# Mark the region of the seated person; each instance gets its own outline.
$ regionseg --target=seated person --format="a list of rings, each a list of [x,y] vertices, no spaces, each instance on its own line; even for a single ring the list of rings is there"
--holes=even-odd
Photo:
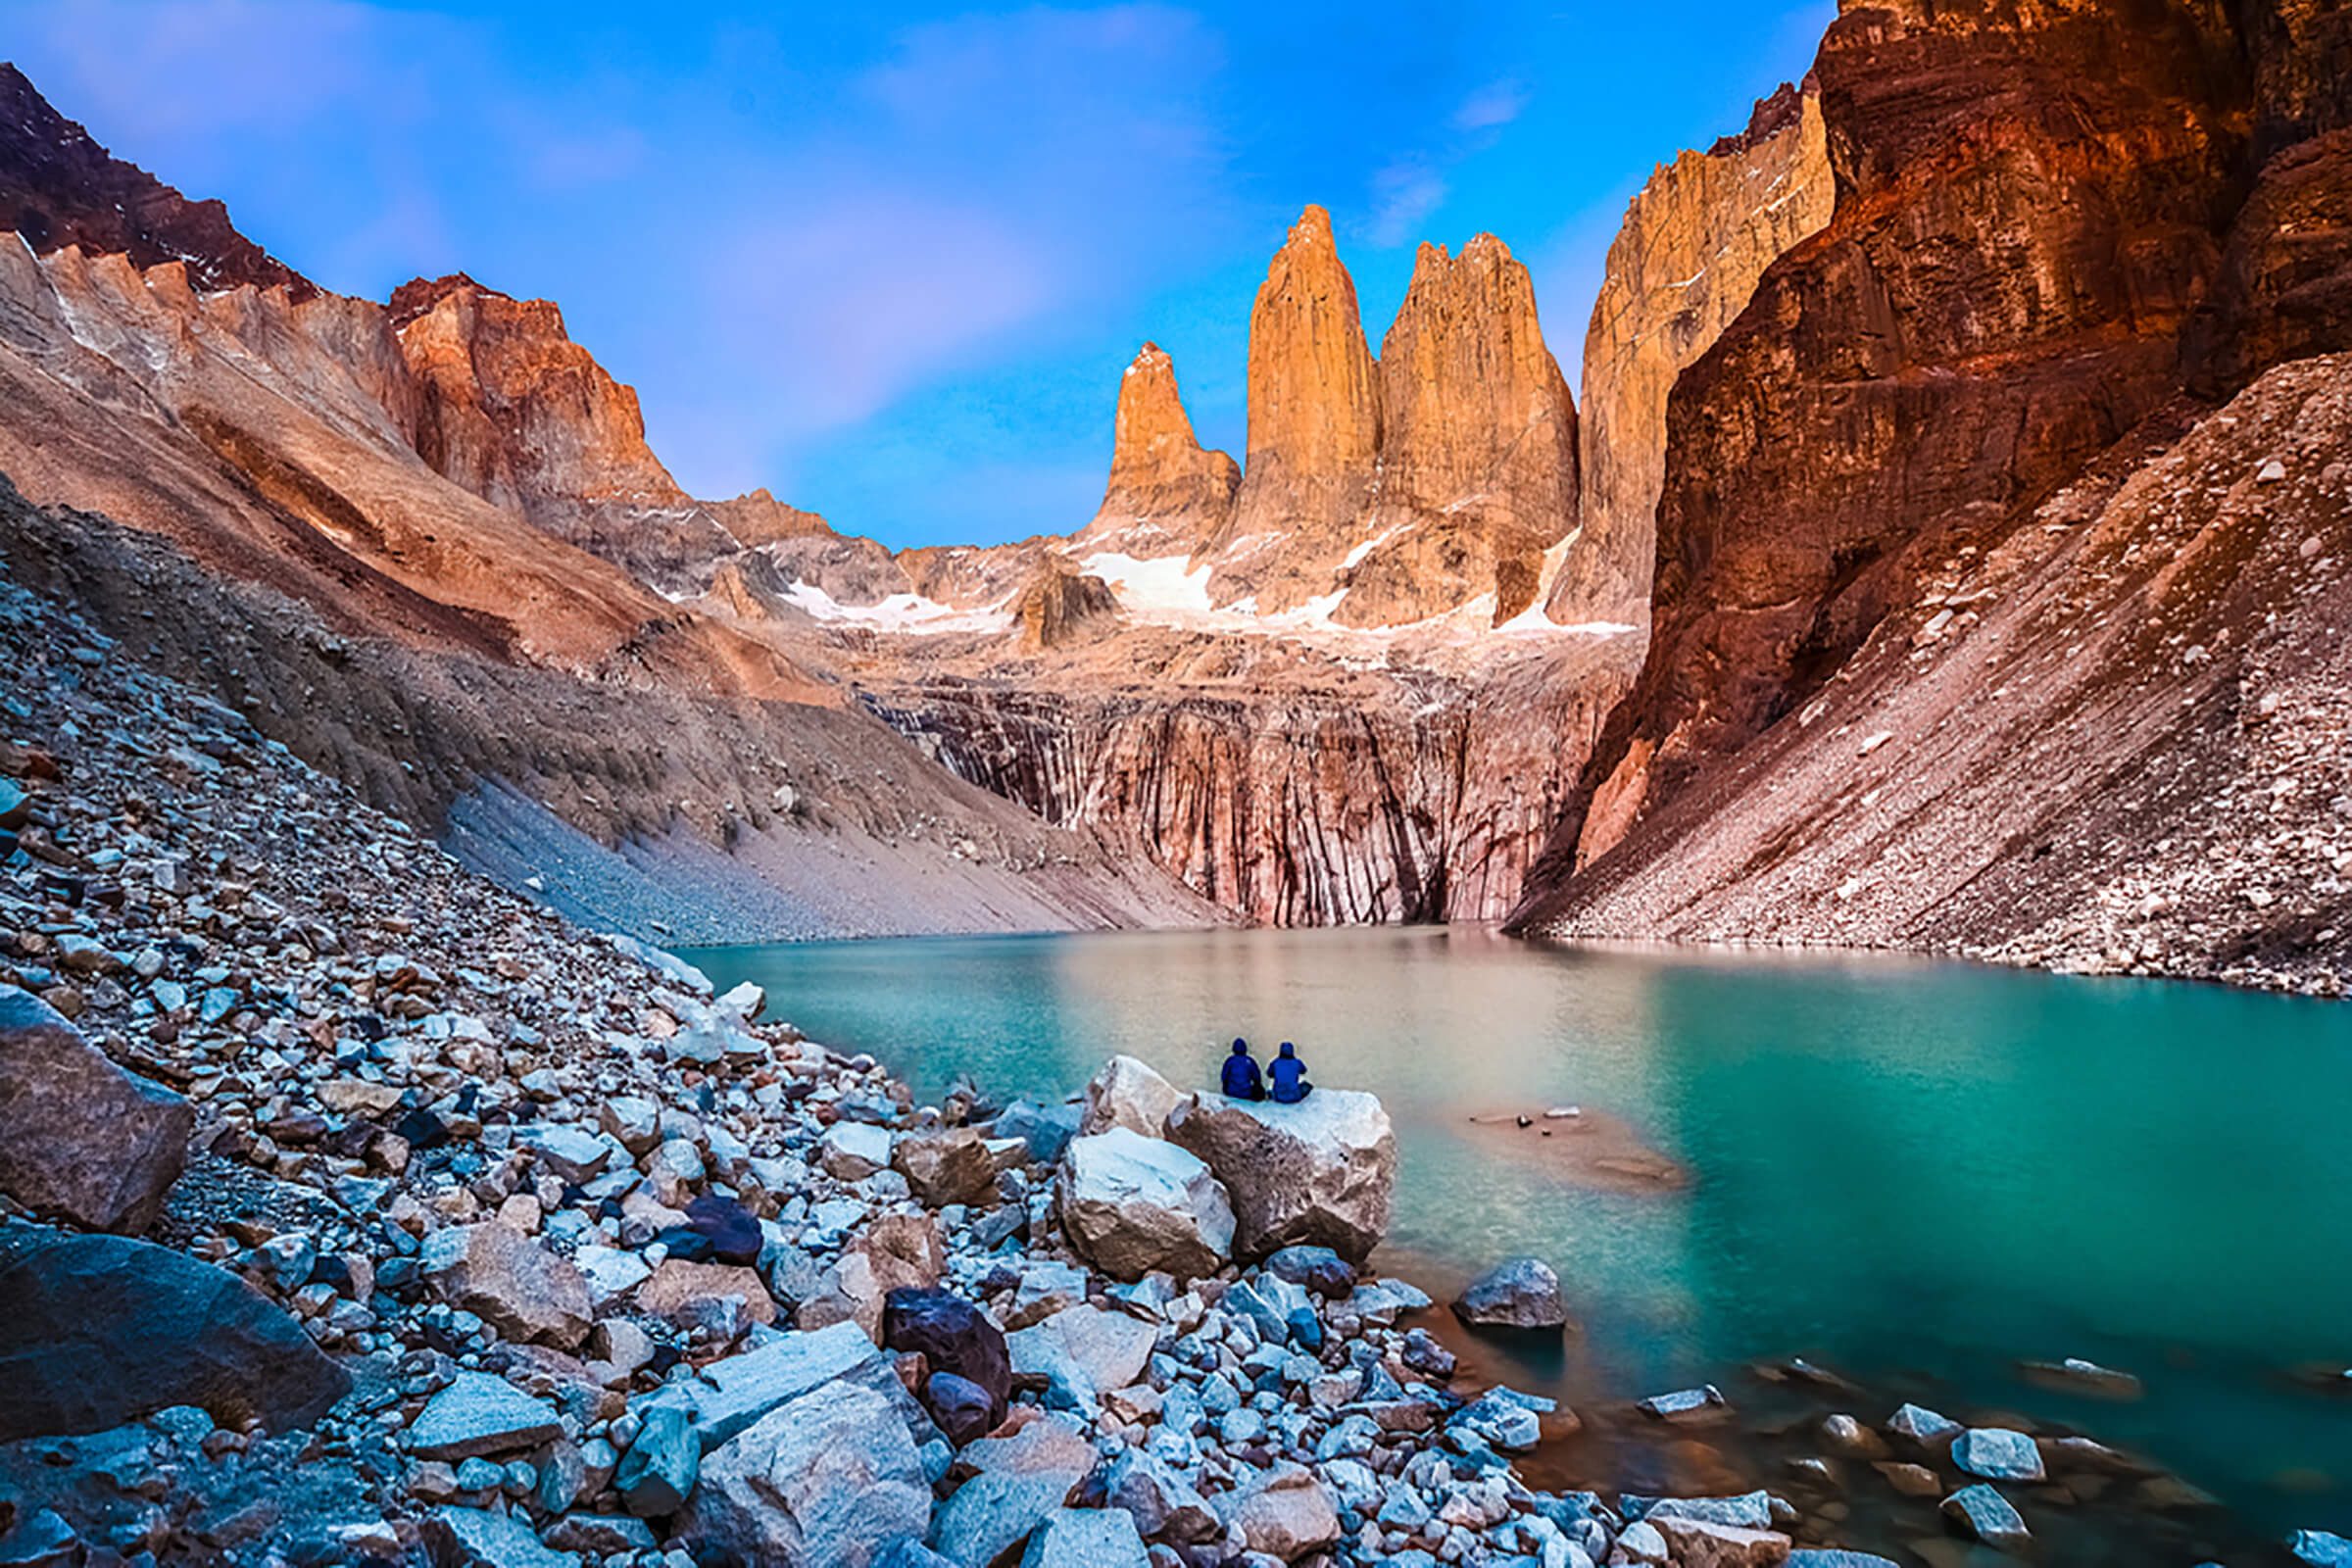
[[[1226,1097],[1240,1100],[1260,1101],[1266,1098],[1259,1067],[1250,1055],[1246,1040],[1238,1038],[1233,1041],[1230,1054],[1224,1061],[1221,1078],[1221,1090]]]
[[[1312,1085],[1306,1080],[1304,1063],[1296,1056],[1293,1043],[1285,1041],[1281,1044],[1278,1058],[1268,1067],[1272,1081],[1271,1098],[1280,1103],[1298,1103],[1311,1093]]]

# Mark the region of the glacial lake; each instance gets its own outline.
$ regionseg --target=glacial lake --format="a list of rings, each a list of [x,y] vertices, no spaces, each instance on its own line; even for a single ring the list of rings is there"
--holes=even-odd
[[[1567,1398],[1590,1419],[1542,1480],[1632,1488],[1790,1482],[1782,1467],[1825,1408],[1880,1423],[1905,1397],[1968,1421],[2013,1413],[2150,1457],[2225,1505],[2141,1518],[2111,1494],[2059,1508],[2012,1487],[2050,1561],[2190,1561],[2307,1526],[2352,1534],[2352,1392],[2318,1385],[2311,1368],[2352,1366],[2352,1006],[2174,983],[2072,978],[1921,960],[1540,947],[1459,927],[931,939],[699,950],[687,955],[723,987],[750,978],[769,989],[770,1011],[839,1050],[871,1052],[934,1102],[961,1073],[1001,1100],[1070,1095],[1113,1052],[1141,1056],[1181,1085],[1210,1085],[1228,1039],[1296,1040],[1317,1083],[1377,1091],[1397,1126],[1401,1163],[1396,1226],[1380,1263],[1440,1295],[1507,1254],[1534,1253],[1559,1270],[1580,1328],[1558,1351],[1480,1347],[1476,1371]],[[1740,1432],[1662,1442],[1610,1405],[1711,1380],[1743,1411]],[[2038,1385],[2017,1363],[2072,1355],[2138,1374],[2145,1394],[2124,1402]],[[1893,1504],[1881,1479],[1848,1461],[1855,1521],[1932,1539],[1934,1502]],[[1757,1379],[1751,1365],[1798,1354],[1854,1380],[1857,1392],[1791,1391]],[[1680,1169],[1681,1183],[1650,1180],[1657,1155]],[[1523,1110],[1533,1128],[1472,1119]],[[1614,1159],[1629,1141],[1654,1156]]]

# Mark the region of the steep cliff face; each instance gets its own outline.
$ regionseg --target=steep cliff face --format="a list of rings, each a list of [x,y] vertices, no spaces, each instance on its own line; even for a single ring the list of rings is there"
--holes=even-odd
[[[316,293],[313,284],[237,232],[220,201],[193,202],[135,166],[114,158],[78,124],[60,116],[16,67],[0,61],[0,228],[13,228],[37,255],[74,246],[89,254],[123,253],[140,269],[171,261],[183,264],[193,288],[207,292],[241,284],[285,288],[296,301]]]
[[[1215,545],[1211,593],[1220,605],[1250,597],[1263,612],[1293,609],[1327,589],[1331,574],[1350,547],[1371,492],[1381,442],[1380,391],[1351,279],[1339,256],[1326,210],[1308,206],[1275,256],[1253,305],[1250,333],[1248,450],[1235,515]]]
[[[1511,620],[1535,600],[1545,552],[1567,535],[1576,514],[1577,416],[1567,385],[1543,338],[1530,275],[1499,239],[1482,233],[1453,258],[1442,246],[1422,245],[1408,292],[1384,344],[1378,367],[1383,421],[1381,466],[1363,541],[1343,570],[1348,592],[1335,613],[1343,623],[1363,626],[1401,624],[1493,596],[1492,624]]]
[[[897,682],[868,696],[871,707],[895,727],[919,739],[959,776],[1027,807],[1050,823],[1090,827],[1140,852],[1196,892],[1256,923],[1308,924],[1498,918],[1516,903],[1529,862],[1630,670],[1631,652],[1603,644],[1453,676],[1425,672],[1389,680],[1292,649],[1246,650],[1213,638],[1140,640],[1132,632],[1117,651],[1122,677],[1094,664],[1034,666],[1020,673]]]
[[[2179,337],[2214,272],[2243,148],[2247,105],[2232,74],[2238,46],[2214,7],[2062,0],[2027,7],[1978,3],[1848,8],[1830,31],[1816,65],[1838,193],[1831,224],[1770,268],[1735,326],[1680,378],[1670,401],[1649,662],[1553,847],[1552,874],[1604,853],[1641,813],[1791,710],[1856,649],[1931,562],[2000,535],[2176,391]]]
[[[1220,533],[1231,518],[1241,480],[1240,467],[1227,453],[1201,448],[1182,403],[1170,356],[1148,341],[1122,375],[1116,409],[1113,452],[1105,494],[1096,516],[1073,542],[1073,549],[1148,559],[1192,555]]]
[[[1547,602],[1550,618],[1565,625],[1592,622],[1647,623],[1655,550],[1655,513],[1665,480],[1667,401],[1681,372],[1706,353],[1745,308],[1764,270],[1829,221],[1836,197],[1819,94],[1786,86],[1759,104],[1746,131],[1659,167],[1633,202],[1611,246],[1587,336],[1583,373],[1580,531]]]
[[[2187,401],[2167,406],[1996,545],[1944,554],[1834,679],[1785,722],[1659,807],[1619,850],[1522,912],[1527,926],[1549,935],[1927,949],[2090,971],[2200,976],[2339,994],[2352,951],[2352,675],[2342,652],[2352,631],[2352,356],[2277,367],[2218,412]]]

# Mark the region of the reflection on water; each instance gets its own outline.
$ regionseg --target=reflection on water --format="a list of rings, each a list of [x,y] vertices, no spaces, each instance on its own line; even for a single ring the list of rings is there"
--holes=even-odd
[[[1211,1084],[1225,1040],[1297,1041],[1317,1082],[1376,1090],[1398,1125],[1402,1165],[1393,1248],[1426,1283],[1444,1287],[1516,1251],[1545,1256],[1562,1274],[1585,1338],[1551,1365],[1502,1368],[1596,1401],[1730,1375],[1753,1359],[1804,1352],[1886,1391],[1922,1391],[1958,1407],[2017,1409],[2146,1449],[2260,1524],[2352,1527],[2352,1406],[2293,1387],[2283,1372],[2297,1362],[2352,1362],[2352,1008],[2175,984],[2075,979],[1918,961],[1544,949],[1456,928],[1320,932],[1203,932],[934,940],[702,951],[694,956],[722,985],[750,977],[769,987],[775,1010],[832,1045],[874,1052],[933,1100],[964,1071],[998,1096],[1069,1094],[1112,1052],[1141,1055],[1178,1083]],[[1473,1113],[1566,1103],[1618,1119],[1691,1174],[1687,1191],[1608,1190],[1500,1147]],[[2086,1356],[2141,1373],[2149,1394],[2132,1405],[2098,1404],[2021,1382],[2017,1357]]]

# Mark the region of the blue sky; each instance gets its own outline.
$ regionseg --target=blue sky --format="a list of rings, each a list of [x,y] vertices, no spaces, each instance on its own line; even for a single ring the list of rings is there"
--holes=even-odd
[[[895,545],[998,540],[1081,526],[1101,496],[1119,372],[1145,338],[1168,348],[1201,439],[1242,455],[1248,311],[1267,260],[1302,202],[1329,207],[1376,347],[1407,284],[1415,245],[1498,233],[1532,269],[1546,334],[1572,380],[1602,258],[1626,203],[1658,162],[1742,124],[1752,99],[1806,70],[1835,0],[1686,0],[1675,6],[1349,3],[1055,8],[361,4],[343,0],[18,0],[1,46],[66,115],[193,195],[224,198],[243,231],[328,287],[380,299],[408,276],[465,270],[496,288],[560,301],[572,335],[641,393],[654,446],[691,492],[723,497],[758,485]]]

